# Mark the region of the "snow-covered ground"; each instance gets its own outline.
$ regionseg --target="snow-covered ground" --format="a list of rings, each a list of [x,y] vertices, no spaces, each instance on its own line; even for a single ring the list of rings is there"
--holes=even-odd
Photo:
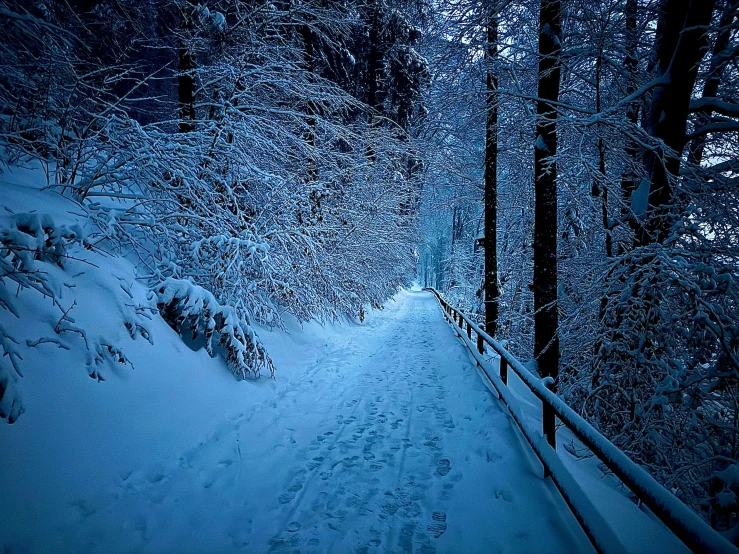
[[[372,313],[364,324],[346,323],[338,326],[290,325],[291,333],[261,332],[278,368],[278,379],[236,383],[220,361],[190,350],[162,321],[151,325],[155,348],[144,342],[127,352],[137,370],[99,384],[82,372],[64,372],[64,358],[46,357],[35,348],[42,371],[28,371],[23,380],[25,394],[34,400],[16,424],[0,426],[0,491],[0,549],[42,551],[294,551],[438,551],[455,552],[588,551],[590,546],[575,522],[493,396],[485,388],[467,354],[441,316],[435,299],[428,293],[404,290],[382,311]]]
[[[22,377],[2,358],[0,378],[16,387],[2,399],[22,399],[25,412],[12,426],[0,421],[0,552],[129,551],[174,552],[271,551],[332,552],[495,552],[592,551],[589,543],[496,397],[486,388],[469,354],[444,320],[434,297],[417,289],[399,292],[382,310],[370,311],[364,323],[300,324],[286,316],[287,331],[258,331],[277,368],[277,377],[237,382],[222,359],[191,348],[153,310],[148,289],[138,280],[132,261],[74,243],[60,265],[41,258],[27,261],[55,293],[57,304],[36,290],[14,288],[2,298],[13,310],[0,310],[0,330],[12,339]],[[562,448],[573,438],[560,431],[560,455],[630,551],[678,550],[681,546],[654,518],[635,507],[613,478],[603,479],[594,460],[577,461]],[[0,178],[3,196],[0,231],[9,232],[28,220],[85,233],[90,225],[82,207],[46,188],[42,170],[7,170]],[[538,426],[540,405],[513,375],[510,384],[532,426]],[[111,344],[126,358],[123,365],[98,347]],[[131,335],[123,323],[146,329]],[[103,352],[97,363],[90,354]],[[86,342],[75,329],[85,330]]]

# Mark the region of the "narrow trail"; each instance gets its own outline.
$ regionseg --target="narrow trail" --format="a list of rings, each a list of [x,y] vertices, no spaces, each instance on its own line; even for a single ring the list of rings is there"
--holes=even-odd
[[[487,390],[461,344],[444,320],[432,294],[402,291],[393,312],[376,318],[371,325],[349,327],[339,342],[323,345],[318,356],[308,356],[294,381],[280,385],[269,401],[224,418],[209,437],[170,464],[140,469],[124,476],[112,492],[94,505],[84,519],[64,530],[64,542],[87,550],[113,542],[122,550],[166,551],[333,552],[464,552],[587,551],[590,547],[566,507],[527,450],[495,397]]]

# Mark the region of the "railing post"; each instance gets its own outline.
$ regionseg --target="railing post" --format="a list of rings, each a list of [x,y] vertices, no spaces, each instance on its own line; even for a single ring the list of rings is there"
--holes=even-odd
[[[548,442],[552,448],[556,450],[556,438],[555,415],[553,408],[546,403],[543,407],[543,432],[546,437]]]
[[[508,363],[505,357],[501,356],[500,358],[500,362],[499,366],[500,370],[500,377],[503,384],[507,386],[508,382]]]
[[[472,327],[470,323],[468,321],[467,328],[467,332],[468,338],[471,342],[472,338]]]
[[[478,352],[482,355],[484,355],[485,351],[484,341],[483,340],[482,336],[479,332],[477,335],[477,346]],[[484,325],[480,323],[479,328],[484,330]]]
[[[556,451],[556,437],[555,414],[554,410],[550,405],[545,403],[543,406],[542,416],[543,432],[550,446]],[[553,383],[548,380],[544,383],[550,391],[554,389]]]
[[[542,427],[543,433],[549,445],[556,451],[556,436],[555,413],[552,407],[547,403],[542,403]],[[545,385],[549,390],[553,390],[553,383],[548,380],[545,381]],[[550,473],[546,467],[544,469],[544,478],[550,477]]]

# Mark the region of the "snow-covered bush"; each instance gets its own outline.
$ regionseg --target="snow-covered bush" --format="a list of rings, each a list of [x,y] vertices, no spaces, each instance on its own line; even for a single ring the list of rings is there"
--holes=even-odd
[[[219,304],[213,295],[205,289],[186,280],[167,279],[166,281],[154,287],[153,291],[160,314],[177,333],[191,332],[192,341],[202,336],[206,350],[211,356],[215,356],[213,340],[215,334],[218,344],[226,351],[225,357],[230,369],[238,379],[243,379],[250,375],[259,376],[261,368],[269,369],[270,375],[274,377],[274,366],[264,348],[258,340],[253,328],[244,317],[240,317],[235,309],[231,306]]]
[[[0,348],[2,348],[2,357],[0,357],[0,419],[6,419],[10,423],[15,422],[24,410],[22,398],[17,388],[17,382],[22,373],[19,365],[21,357],[17,349],[18,342],[0,324]],[[10,304],[0,297],[0,305],[6,309],[10,309]],[[0,294],[5,294],[4,288],[0,288]]]
[[[34,213],[21,213],[0,216],[0,242],[2,246],[0,263],[4,275],[15,281],[22,287],[33,286],[34,278],[41,281],[43,278],[36,269],[36,261],[49,262],[64,268],[69,246],[75,244],[83,245],[84,235],[79,225],[56,225],[51,216]]]
[[[705,248],[687,249],[671,244],[639,248],[614,262],[606,280],[607,289],[603,301],[603,318],[595,342],[585,341],[585,345],[595,345],[595,358],[577,378],[569,378],[566,390],[569,400],[619,447],[650,470],[660,481],[673,488],[685,502],[706,513],[720,529],[736,526],[739,507],[735,501],[736,483],[726,479],[735,463],[738,448],[739,386],[739,313],[737,307],[736,259],[725,250],[718,257]]]
[[[0,360],[0,416],[13,422],[24,410],[19,390],[22,373],[22,349],[38,347],[43,344],[52,344],[67,350],[75,348],[83,351],[88,374],[96,380],[104,380],[106,365],[130,364],[117,340],[99,334],[96,330],[77,323],[73,311],[79,307],[76,299],[65,306],[62,302],[67,300],[76,286],[75,280],[86,272],[81,267],[96,268],[95,264],[86,260],[87,250],[92,247],[87,241],[82,225],[58,223],[50,214],[19,213],[0,216],[0,308],[4,310],[3,315],[12,318],[21,319],[21,306],[36,306],[51,301],[49,317],[42,327],[44,335],[28,340],[23,346],[0,323],[0,346],[3,351]],[[151,340],[142,317],[146,317],[146,308],[118,300],[119,314],[111,314],[133,339],[137,334]]]

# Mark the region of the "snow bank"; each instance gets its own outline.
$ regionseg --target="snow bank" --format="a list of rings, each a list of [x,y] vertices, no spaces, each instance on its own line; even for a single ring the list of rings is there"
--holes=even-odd
[[[162,318],[153,318],[147,325],[153,344],[124,336],[122,343],[131,366],[102,382],[88,378],[77,352],[46,344],[24,353],[25,374],[22,383],[27,402],[27,412],[13,425],[0,425],[0,490],[4,491],[0,509],[0,551],[68,551],[71,544],[81,545],[71,537],[95,514],[101,514],[118,494],[133,494],[137,506],[124,507],[126,519],[105,523],[111,543],[101,543],[120,552],[134,548],[131,544],[117,541],[135,531],[137,514],[152,510],[155,499],[136,491],[166,478],[179,469],[183,454],[204,443],[213,443],[217,431],[280,401],[278,392],[298,385],[305,386],[303,368],[313,359],[319,372],[326,369],[320,362],[326,344],[343,341],[343,328],[337,325],[299,324],[292,318],[286,317],[286,331],[259,331],[280,370],[278,381],[270,379],[235,381],[222,357],[211,358],[203,347],[194,352]],[[103,287],[91,288],[98,312],[103,313],[114,305]],[[244,434],[241,447],[245,460],[262,447]],[[221,457],[202,461],[202,479],[208,479],[208,471],[220,468]],[[132,291],[136,297],[145,296],[147,291],[134,282]],[[372,327],[375,313],[369,313],[365,326]],[[263,471],[274,472],[274,460]]]
[[[0,416],[13,424],[37,399],[25,393],[25,374],[37,372],[39,366],[33,361],[38,353],[55,363],[65,356],[64,368],[70,374],[83,368],[87,375],[99,382],[113,377],[122,378],[136,366],[130,351],[145,350],[155,340],[150,327],[161,322],[160,313],[177,333],[188,329],[191,337],[183,337],[193,349],[203,348],[212,356],[221,355],[236,378],[259,375],[260,369],[267,368],[274,375],[274,366],[249,321],[229,305],[223,305],[208,291],[187,280],[167,279],[155,285],[151,291],[137,279],[136,258],[128,260],[101,248],[107,241],[106,229],[101,235],[86,207],[48,188],[44,170],[35,164],[27,168],[5,168],[0,183],[4,194],[0,222],[0,395]]]

